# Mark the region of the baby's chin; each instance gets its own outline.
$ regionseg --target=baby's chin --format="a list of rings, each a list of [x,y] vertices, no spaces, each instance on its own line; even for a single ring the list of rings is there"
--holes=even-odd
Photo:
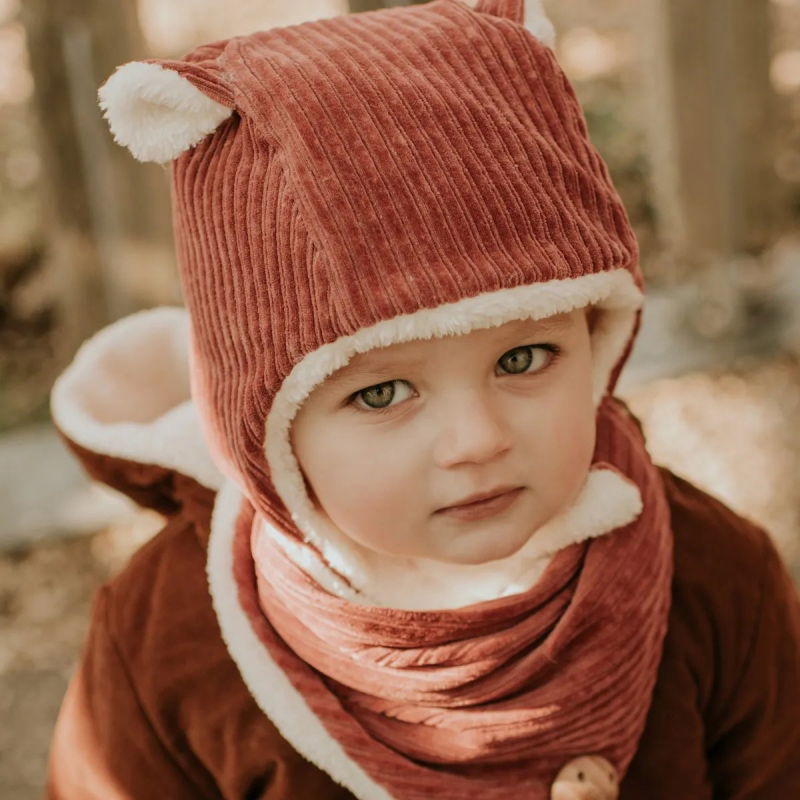
[[[498,535],[489,533],[485,536],[464,536],[447,548],[443,548],[443,552],[428,556],[432,560],[453,564],[468,565],[478,565],[501,560],[511,557],[521,549],[529,540],[533,532],[529,528],[512,535]]]
[[[430,537],[433,545],[423,553],[417,553],[418,557],[449,564],[470,565],[478,565],[510,558],[528,542],[539,526],[537,521],[528,520],[526,524],[480,524],[457,531],[448,530],[445,536]]]
[[[476,529],[460,532],[454,535],[441,536],[441,532],[425,538],[423,546],[413,547],[397,547],[384,541],[379,543],[365,538],[352,537],[361,545],[379,554],[394,558],[430,561],[453,565],[478,565],[507,558],[514,555],[530,538],[534,529],[530,525],[525,528],[512,530],[486,526],[481,530]]]

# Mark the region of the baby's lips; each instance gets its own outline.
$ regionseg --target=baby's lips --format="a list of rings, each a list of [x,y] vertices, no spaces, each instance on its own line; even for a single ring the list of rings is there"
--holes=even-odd
[[[597,755],[588,755],[576,758],[568,762],[557,775],[551,787],[550,800],[617,800],[619,793],[619,784],[616,770],[607,759]]]

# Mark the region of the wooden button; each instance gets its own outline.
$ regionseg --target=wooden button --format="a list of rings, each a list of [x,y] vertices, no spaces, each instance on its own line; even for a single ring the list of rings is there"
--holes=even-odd
[[[617,800],[619,793],[619,783],[616,770],[607,759],[596,755],[589,755],[576,758],[568,762],[557,775],[551,787],[550,800]]]

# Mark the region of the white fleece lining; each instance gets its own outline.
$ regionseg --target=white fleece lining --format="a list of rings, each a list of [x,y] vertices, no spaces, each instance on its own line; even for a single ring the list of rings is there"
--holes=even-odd
[[[298,362],[280,386],[267,419],[265,442],[265,454],[275,488],[302,534],[319,549],[326,564],[363,590],[367,586],[374,571],[369,562],[369,552],[340,531],[327,517],[316,511],[308,497],[302,475],[290,442],[290,428],[297,411],[311,391],[331,374],[348,363],[354,355],[392,344],[441,336],[459,335],[521,319],[540,319],[592,304],[600,309],[591,338],[593,365],[593,400],[596,408],[605,393],[611,373],[633,333],[636,312],[644,299],[630,272],[621,268],[568,279],[559,279],[490,292],[382,321],[318,348]]]
[[[119,67],[98,90],[99,103],[116,142],[129,149],[137,160],[164,163],[173,159],[215,130],[221,122],[231,115],[232,109],[213,100],[173,69],[163,67],[155,63],[130,62]]]
[[[555,45],[556,34],[553,24],[545,14],[541,0],[525,0],[524,9],[523,26],[537,38],[546,45],[552,49]]]
[[[163,306],[135,313],[113,323],[96,333],[82,344],[71,363],[56,380],[51,391],[50,404],[53,421],[70,439],[88,450],[139,463],[155,465],[180,472],[214,491],[222,485],[223,477],[212,461],[204,442],[196,409],[190,397],[188,366],[188,315],[184,308]]]
[[[312,549],[279,532],[265,520],[261,520],[261,532],[276,542],[297,565],[328,591],[353,603],[411,610],[451,609],[528,591],[542,575],[555,553],[573,543],[600,536],[630,523],[642,513],[643,505],[638,486],[608,468],[594,468],[589,471],[583,489],[574,503],[537,530],[520,550],[504,559],[473,565],[447,564],[426,559],[398,558],[362,550],[367,572],[359,592],[343,582]]]
[[[523,19],[523,27],[543,43],[552,49],[555,45],[555,30],[553,25],[545,13],[542,4],[541,0],[525,0],[524,4]],[[461,0],[464,4],[471,8],[475,8],[477,4],[477,0]]]
[[[226,480],[217,497],[212,515],[208,552],[207,573],[212,601],[220,626],[222,637],[248,688],[260,708],[275,725],[282,736],[307,760],[323,770],[360,800],[392,800],[392,796],[370,778],[359,765],[350,759],[336,740],[331,737],[321,722],[270,655],[254,631],[239,601],[233,568],[233,550],[236,522],[243,498],[233,481]]]

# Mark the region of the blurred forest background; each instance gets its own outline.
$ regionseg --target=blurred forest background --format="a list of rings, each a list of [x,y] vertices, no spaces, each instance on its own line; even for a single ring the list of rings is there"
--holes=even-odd
[[[641,421],[655,458],[769,529],[795,577],[800,580],[800,174],[800,0],[544,0],[558,35],[556,51],[585,108],[593,141],[608,164],[638,234],[649,298],[639,342],[618,388]],[[90,484],[56,438],[47,416],[49,388],[83,339],[110,321],[140,308],[181,303],[169,223],[168,168],[139,163],[112,141],[96,103],[96,89],[120,62],[152,56],[178,57],[203,41],[379,6],[374,0],[228,0],[224,3],[207,0],[0,0],[0,720],[0,796],[26,800],[40,795],[50,729],[84,635],[91,595],[161,524],[157,513],[137,511],[109,490]]]

